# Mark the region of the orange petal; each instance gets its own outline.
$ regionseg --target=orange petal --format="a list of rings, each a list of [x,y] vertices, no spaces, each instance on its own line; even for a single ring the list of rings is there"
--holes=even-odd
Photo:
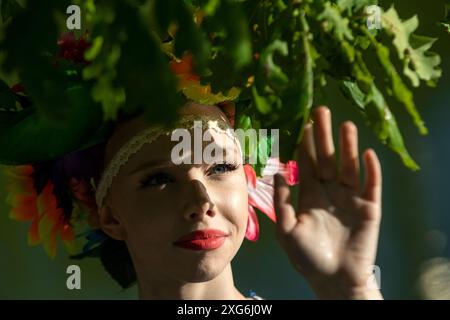
[[[69,242],[74,241],[75,237],[74,236],[73,228],[68,224],[66,223],[61,226],[60,231],[61,238],[63,241],[67,241]]]
[[[169,65],[173,73],[177,75],[184,74],[188,74],[192,72],[193,58],[192,54],[186,54],[181,60],[177,61],[170,61]]]
[[[38,245],[41,241],[39,234],[39,218],[35,219],[34,219],[28,232],[28,244],[31,245]]]
[[[36,197],[32,196],[26,196],[19,199],[15,201],[12,201],[16,203],[13,204],[9,215],[11,219],[19,221],[30,221],[39,216],[39,213],[37,209],[36,202]]]
[[[56,255],[56,249],[57,245],[56,241],[56,237],[58,229],[58,225],[52,221],[48,219],[47,215],[43,215],[39,223],[39,233],[46,252],[50,257],[54,258]]]
[[[65,249],[71,254],[75,254],[80,251],[80,249],[75,240],[75,237],[73,229],[69,224],[64,224],[60,230],[61,239],[62,239]]]
[[[34,184],[32,179],[30,178],[13,178],[12,177],[5,179],[7,180],[5,184],[5,190],[15,194],[35,194]]]
[[[39,211],[42,215],[44,212],[50,212],[56,208],[57,204],[57,200],[52,191],[53,191],[53,186],[51,182],[48,182],[41,193],[38,197],[37,205]]]

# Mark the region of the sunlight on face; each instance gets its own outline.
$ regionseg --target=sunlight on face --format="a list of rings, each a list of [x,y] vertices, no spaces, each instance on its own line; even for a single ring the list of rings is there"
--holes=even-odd
[[[151,143],[146,145],[137,153],[131,156],[114,180],[105,202],[116,218],[123,229],[123,238],[126,242],[133,260],[138,277],[157,278],[165,277],[187,282],[200,282],[215,278],[230,262],[237,252],[244,238],[248,214],[248,201],[246,180],[238,148],[234,143],[227,143],[227,147],[236,155],[232,163],[225,162],[209,164],[187,164],[175,165],[171,160],[171,150],[178,143],[170,140],[170,135],[163,135]],[[221,246],[215,249],[203,250],[193,250],[174,245],[175,241],[186,234],[199,229],[217,229],[228,235]],[[117,128],[106,146],[106,162],[110,159],[124,143],[147,126],[142,118],[135,118]],[[225,116],[218,107],[201,105],[190,103],[181,110],[181,115],[210,115],[221,121],[227,121]],[[219,132],[211,132],[212,140],[220,145],[232,139],[226,134]],[[211,142],[201,142],[205,145]]]

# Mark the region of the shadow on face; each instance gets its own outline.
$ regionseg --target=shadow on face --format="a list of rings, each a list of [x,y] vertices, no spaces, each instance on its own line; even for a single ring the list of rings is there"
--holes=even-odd
[[[248,204],[247,185],[242,163],[238,160],[232,163],[222,162],[218,163],[174,164],[171,158],[172,151],[178,142],[170,140],[170,135],[162,135],[150,143],[146,144],[125,163],[118,174],[114,179],[103,206],[99,211],[102,229],[112,238],[125,241],[133,261],[138,278],[156,282],[169,278],[189,282],[200,282],[210,280],[219,275],[230,262],[237,252],[244,238],[248,216]],[[129,140],[148,126],[142,116],[123,123],[117,127],[106,147],[106,161],[110,161],[116,152]],[[188,248],[177,244],[177,240],[194,231],[209,229],[219,230],[225,234],[223,242],[217,247]],[[180,112],[181,116],[192,115],[200,117],[206,115],[228,124],[227,118],[218,107],[189,103]],[[221,144],[231,138],[223,132],[214,131],[211,135],[212,141]],[[231,152],[238,156],[239,151],[236,145],[231,144]],[[202,147],[212,142],[201,141]]]

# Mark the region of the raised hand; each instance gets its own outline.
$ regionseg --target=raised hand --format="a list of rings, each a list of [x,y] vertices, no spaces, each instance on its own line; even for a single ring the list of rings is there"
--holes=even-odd
[[[331,126],[331,113],[327,107],[318,107],[313,114],[314,123],[307,125],[298,151],[300,179],[297,211],[291,204],[289,187],[281,175],[276,175],[274,200],[277,217],[277,238],[294,266],[306,279],[320,298],[381,298],[380,292],[368,285],[372,267],[375,262],[381,214],[381,170],[379,161],[374,151],[370,149],[364,152],[365,182],[363,187],[360,186],[360,174],[357,127],[351,122],[343,123],[340,130],[340,153],[339,166],[336,159]]]

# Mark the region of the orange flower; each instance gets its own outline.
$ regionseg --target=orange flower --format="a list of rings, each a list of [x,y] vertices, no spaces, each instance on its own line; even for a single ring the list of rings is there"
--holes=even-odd
[[[74,233],[72,228],[64,216],[62,208],[58,208],[57,200],[53,193],[53,183],[48,182],[44,189],[38,197],[38,209],[41,215],[41,218],[39,224],[39,236],[44,246],[45,251],[50,256],[55,258],[57,246],[57,235],[59,234],[66,248],[70,252],[76,253],[74,241]]]
[[[240,93],[239,89],[233,86],[229,91],[227,95],[225,95],[221,92],[217,93],[212,93],[211,86],[209,85],[200,85],[200,77],[194,73],[193,62],[193,56],[191,53],[187,53],[180,59],[173,58],[175,59],[169,63],[171,71],[178,77],[178,90],[181,90],[187,98],[202,104],[211,105],[215,105],[227,101],[236,100]]]
[[[28,243],[31,245],[35,245],[39,243],[39,234],[38,230],[40,215],[37,206],[37,195],[34,188],[34,183],[31,176],[33,172],[33,167],[31,166],[18,166],[5,170],[5,175],[11,182],[7,185],[6,189],[8,193],[6,200],[7,204],[11,205],[12,207],[9,213],[10,218],[17,221],[31,221],[31,226],[28,233]]]
[[[57,207],[57,200],[53,193],[53,184],[49,181],[40,194],[38,195],[34,187],[34,182],[32,176],[34,169],[32,165],[24,165],[6,169],[5,174],[10,181],[7,185],[7,189],[8,193],[6,201],[12,207],[9,214],[10,218],[19,221],[31,221],[31,225],[28,234],[28,241],[29,245],[37,245],[42,243],[47,254],[55,258],[57,246],[57,235],[59,234],[69,252],[76,252],[73,229],[64,217],[62,209]]]
[[[193,66],[193,54],[187,54],[180,60],[176,61],[171,61],[169,64],[172,72],[177,76],[179,89],[190,85],[200,83],[200,78],[194,73]]]

